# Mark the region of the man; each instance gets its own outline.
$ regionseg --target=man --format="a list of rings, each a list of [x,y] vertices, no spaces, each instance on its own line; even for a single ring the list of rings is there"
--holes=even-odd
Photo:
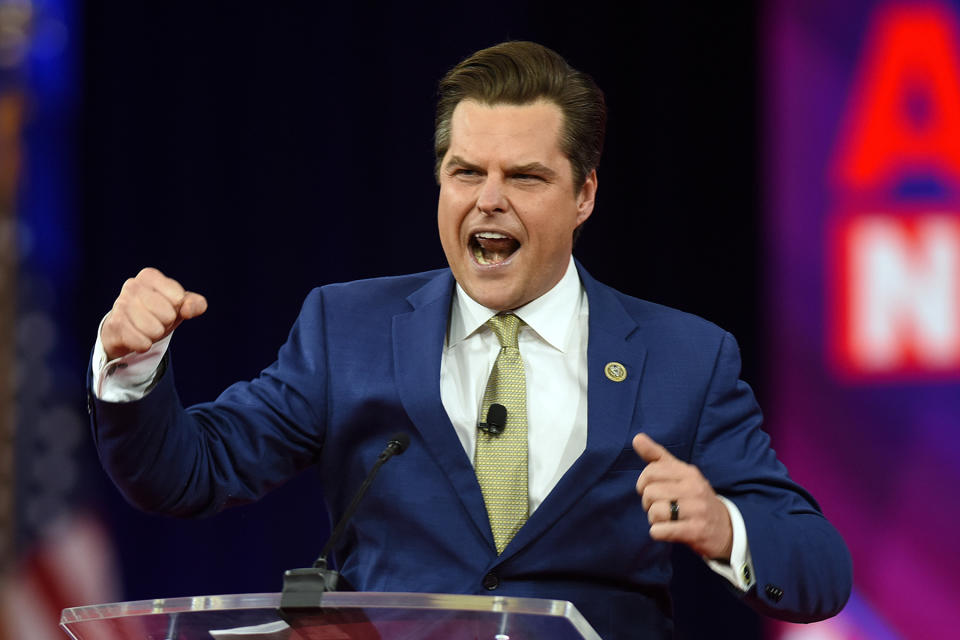
[[[101,327],[92,373],[94,434],[105,467],[130,500],[145,509],[181,515],[207,514],[255,498],[308,465],[319,465],[332,518],[337,520],[391,433],[402,427],[412,436],[408,453],[384,469],[336,551],[345,578],[358,590],[490,593],[571,600],[604,638],[671,637],[672,623],[668,591],[671,543],[687,544],[759,611],[790,620],[811,621],[842,609],[851,588],[847,548],[806,491],[791,481],[760,430],[761,416],[749,388],[739,380],[739,354],[733,338],[707,321],[620,294],[597,282],[571,258],[574,236],[593,211],[605,119],[603,95],[588,77],[572,69],[555,53],[534,43],[510,42],[478,52],[452,69],[441,83],[436,135],[439,233],[449,269],[324,287],[311,292],[276,362],[252,382],[233,385],[212,403],[184,409],[177,399],[166,346],[179,323],[205,312],[206,300],[151,268],[128,281]],[[492,403],[506,406],[506,427],[498,434],[485,420]]]

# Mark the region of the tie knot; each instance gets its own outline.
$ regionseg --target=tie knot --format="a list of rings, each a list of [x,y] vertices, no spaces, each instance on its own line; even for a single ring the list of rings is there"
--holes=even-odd
[[[519,317],[511,313],[496,315],[489,319],[486,323],[494,332],[500,343],[501,347],[518,347],[518,334],[519,328],[522,322]]]

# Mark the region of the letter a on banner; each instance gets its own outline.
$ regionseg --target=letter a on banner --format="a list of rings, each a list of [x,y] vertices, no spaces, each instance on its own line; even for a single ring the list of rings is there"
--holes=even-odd
[[[846,117],[846,137],[841,145],[834,170],[835,185],[846,190],[860,190],[883,186],[888,179],[907,173],[917,172],[949,179],[960,179],[960,58],[957,26],[953,15],[943,7],[905,4],[891,6],[878,12],[868,37],[860,72]]]

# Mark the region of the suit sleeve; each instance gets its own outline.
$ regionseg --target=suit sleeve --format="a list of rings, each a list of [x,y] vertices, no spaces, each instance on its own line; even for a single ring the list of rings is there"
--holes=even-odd
[[[810,622],[833,616],[841,610],[849,597],[852,586],[852,568],[849,552],[840,535],[824,516],[813,497],[791,478],[771,447],[769,436],[761,429],[762,415],[749,386],[739,379],[740,361],[738,345],[730,334],[724,334],[701,414],[692,459],[717,492],[733,501],[743,516],[756,576],[754,588],[743,596],[753,608],[766,615],[794,622]]]
[[[175,390],[173,372],[169,362],[153,390],[140,400],[126,403],[102,402],[89,393],[93,437],[104,468],[129,502],[144,510],[178,516],[209,515],[231,505],[252,501],[316,461],[323,443],[326,408],[327,371],[323,327],[324,308],[321,290],[310,293],[276,361],[253,381],[233,384],[216,401],[184,409]]]

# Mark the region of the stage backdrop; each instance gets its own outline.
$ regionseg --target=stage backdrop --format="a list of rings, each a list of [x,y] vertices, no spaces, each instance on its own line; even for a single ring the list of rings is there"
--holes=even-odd
[[[783,638],[941,638],[955,635],[960,624],[960,555],[956,551],[960,525],[955,489],[960,480],[960,132],[960,5],[947,3],[781,0],[774,3],[765,23],[766,168],[766,280],[769,389],[768,421],[781,455],[795,477],[813,491],[852,549],[855,574],[855,596],[839,619],[812,627],[781,627]]]

